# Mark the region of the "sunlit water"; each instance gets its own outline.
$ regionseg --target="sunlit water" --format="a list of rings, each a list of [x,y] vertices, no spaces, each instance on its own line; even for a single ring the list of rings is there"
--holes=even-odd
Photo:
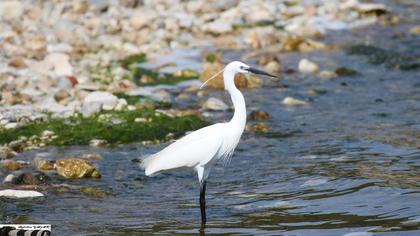
[[[420,78],[418,70],[405,72],[368,64],[364,57],[347,55],[340,50],[328,52],[316,52],[304,55],[320,64],[322,68],[333,68],[344,66],[355,69],[362,74],[354,77],[343,77],[327,81],[295,74],[283,75],[284,79],[279,81],[266,81],[265,88],[243,91],[249,110],[260,109],[270,113],[273,119],[265,122],[271,128],[267,134],[245,132],[231,163],[225,167],[219,162],[213,169],[208,181],[207,200],[208,223],[205,234],[237,235],[420,235]],[[112,149],[100,149],[84,147],[53,148],[25,153],[19,159],[29,159],[39,152],[47,152],[49,156],[56,158],[81,154],[88,152],[100,152],[104,157],[98,163],[103,178],[99,180],[74,180],[65,182],[74,185],[91,185],[113,192],[112,196],[97,198],[73,192],[62,193],[54,192],[47,193],[45,199],[19,200],[2,199],[0,203],[0,222],[52,223],[55,235],[133,235],[153,233],[172,235],[198,234],[200,220],[197,177],[193,172],[185,171],[163,174],[153,178],[146,178],[133,159],[158,151],[167,144],[148,146],[134,144]],[[387,41],[381,38],[382,45],[393,44],[405,52],[419,55],[418,38],[407,39],[402,43],[389,37]],[[351,41],[358,42],[377,40],[383,27],[365,30],[344,36]],[[290,107],[280,103],[287,95],[307,101],[307,106]],[[282,55],[284,66],[295,66],[302,55],[295,54]],[[228,120],[232,113],[212,114],[211,119]],[[217,96],[229,102],[229,97],[220,91],[208,91],[213,96]],[[319,95],[308,95],[309,88],[324,92]],[[227,56],[233,59],[237,56],[233,53]],[[415,45],[407,51],[407,45]],[[287,85],[285,89],[280,89],[280,85]]]

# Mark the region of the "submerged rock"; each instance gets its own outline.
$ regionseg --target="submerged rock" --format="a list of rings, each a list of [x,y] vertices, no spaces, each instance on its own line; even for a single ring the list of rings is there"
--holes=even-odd
[[[49,179],[49,177],[44,174],[40,173],[39,173],[35,175],[31,173],[23,173],[21,174],[12,180],[13,184],[20,185],[39,185],[46,184]]]
[[[219,111],[224,111],[228,109],[229,107],[221,100],[217,98],[213,97],[211,97],[203,104],[203,108],[208,110]]]
[[[63,159],[57,160],[56,165],[56,169],[58,174],[66,178],[72,179],[77,178],[100,178],[101,176],[97,169],[93,166],[85,161],[85,160],[74,158],[67,158]]]
[[[38,197],[42,197],[45,195],[41,193],[36,191],[28,190],[19,190],[7,189],[5,190],[0,190],[0,197],[15,198],[29,198]]]
[[[333,71],[326,70],[322,70],[324,71],[321,71],[319,75],[321,77],[319,78],[326,79],[331,79],[337,77],[337,73]]]
[[[415,25],[417,26],[414,26],[409,30],[410,34],[419,35],[420,35],[420,25]]]
[[[269,130],[270,129],[268,125],[264,123],[258,123],[260,124],[256,124],[248,125],[246,126],[246,130],[259,133],[267,133]]]
[[[88,195],[92,197],[99,198],[104,198],[112,195],[112,192],[107,191],[96,187],[86,186],[80,188],[80,192]]]
[[[6,160],[2,162],[1,166],[5,169],[11,171],[13,171],[21,169],[21,164],[13,160]]]
[[[50,160],[45,159],[41,157],[38,156],[34,158],[33,162],[37,169],[43,171],[53,170],[54,168],[54,162]]]
[[[297,99],[291,97],[287,97],[283,99],[282,103],[286,105],[305,105],[306,103],[305,101]]]
[[[254,120],[271,120],[271,116],[266,112],[261,110],[255,110],[257,111],[252,111],[249,115],[249,119]]]
[[[306,74],[311,74],[316,73],[320,70],[319,66],[315,63],[309,60],[304,58],[305,59],[301,59],[298,65],[298,69],[301,73]]]

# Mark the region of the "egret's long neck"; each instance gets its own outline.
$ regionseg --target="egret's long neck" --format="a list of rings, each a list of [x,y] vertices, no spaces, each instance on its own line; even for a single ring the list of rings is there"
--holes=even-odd
[[[242,94],[236,87],[234,83],[234,79],[235,73],[229,71],[225,71],[223,75],[224,76],[224,80],[225,88],[229,93],[231,97],[234,108],[235,108],[234,115],[230,122],[231,124],[236,126],[237,125],[238,127],[242,132],[245,127],[246,121],[246,106],[244,98]]]

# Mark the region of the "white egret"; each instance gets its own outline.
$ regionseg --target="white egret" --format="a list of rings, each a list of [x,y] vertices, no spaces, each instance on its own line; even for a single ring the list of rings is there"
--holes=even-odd
[[[229,122],[215,124],[202,128],[191,133],[171,144],[159,152],[148,157],[141,162],[147,176],[152,176],[167,170],[182,168],[193,168],[197,172],[200,185],[200,197],[201,223],[202,229],[206,223],[205,200],[206,181],[211,168],[215,161],[221,159],[226,161],[231,157],[239,141],[245,127],[246,121],[246,109],[244,97],[235,85],[234,80],[235,73],[251,73],[275,77],[275,76],[253,68],[239,61],[235,61],[228,64],[223,70],[224,86],[230,95],[235,109],[233,117]],[[210,80],[216,77],[214,76],[201,85],[203,86]]]

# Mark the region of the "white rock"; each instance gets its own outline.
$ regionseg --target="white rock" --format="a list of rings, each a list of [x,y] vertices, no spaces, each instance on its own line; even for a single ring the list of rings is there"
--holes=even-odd
[[[70,63],[70,58],[67,54],[61,53],[51,53],[43,60],[48,62],[49,64],[53,66],[56,76],[68,76],[73,74],[73,69]]]
[[[42,136],[53,136],[55,133],[52,131],[48,130],[44,130],[42,133]]]
[[[12,174],[8,174],[10,175],[7,175],[3,181],[3,183],[11,183],[14,179],[16,177]]]
[[[65,43],[59,43],[57,44],[49,44],[47,47],[47,51],[50,53],[71,53],[73,49],[69,44]]]
[[[221,100],[217,98],[211,97],[203,104],[203,108],[209,110],[220,111],[224,111],[228,109],[229,107]]]
[[[231,31],[232,29],[231,23],[223,19],[219,19],[219,20],[214,21],[203,26],[204,31],[211,32],[209,33],[223,34]]]
[[[9,123],[8,123],[3,127],[6,129],[13,129],[17,127],[17,123],[13,122]]]
[[[117,100],[119,101],[118,102],[116,106],[115,105],[115,110],[120,111],[124,109],[128,104],[126,100],[127,99],[121,98]]]
[[[280,72],[281,70],[281,65],[276,61],[270,61],[269,63],[264,66],[264,69],[269,72],[273,73]]]
[[[92,139],[89,144],[90,146],[97,147],[105,146],[109,143],[105,140],[99,139]]]
[[[102,106],[101,102],[92,102],[88,103],[84,103],[81,111],[84,117],[88,117],[96,113],[98,113],[102,110]]]
[[[143,9],[139,9],[131,16],[130,21],[131,26],[135,29],[140,29],[146,26],[151,24],[151,22],[155,16],[150,10]]]
[[[282,103],[286,105],[305,105],[306,103],[305,101],[297,99],[291,97],[287,97],[283,99]]]
[[[306,74],[311,74],[316,73],[320,70],[319,66],[315,63],[309,60],[304,58],[305,59],[301,59],[298,66],[298,69],[301,73]]]
[[[9,20],[16,19],[22,16],[24,9],[22,3],[19,1],[0,1],[0,19]]]
[[[140,123],[147,122],[147,119],[143,117],[138,117],[134,119],[134,122],[139,122]]]
[[[323,79],[331,79],[337,77],[337,75],[334,71],[324,70],[320,72],[319,76]]]
[[[5,190],[1,190],[0,193],[0,197],[17,198],[27,198],[38,197],[42,197],[45,195],[41,193],[36,191],[28,190],[19,190],[7,189]]]
[[[359,231],[361,232],[357,231],[359,232],[353,232],[344,234],[343,236],[370,236],[374,234],[371,232],[367,232]]]
[[[108,92],[96,91],[95,91],[86,96],[83,103],[82,113],[85,115],[85,111],[90,115],[101,110],[102,109],[107,110],[111,110],[115,108],[118,103],[118,98],[114,95]]]

